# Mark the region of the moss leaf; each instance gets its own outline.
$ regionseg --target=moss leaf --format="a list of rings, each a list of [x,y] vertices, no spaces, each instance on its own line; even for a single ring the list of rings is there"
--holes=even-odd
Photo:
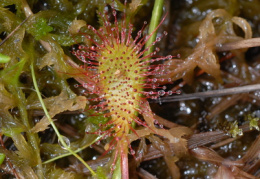
[[[43,36],[48,35],[46,34],[50,32],[54,30],[53,29],[51,26],[48,26],[47,21],[47,20],[43,18],[40,18],[35,21],[37,22],[33,24],[32,29],[31,27],[28,31],[34,36],[36,40],[40,40]]]
[[[54,117],[55,115],[68,110],[69,111],[73,111],[82,109],[83,110],[85,108],[87,100],[86,98],[82,96],[78,96],[72,99],[69,99],[67,93],[63,91],[62,91],[59,96],[51,97],[43,100],[49,112],[50,117]],[[33,132],[36,132],[43,131],[48,128],[49,123],[50,124],[46,116],[44,116],[32,129]],[[37,101],[34,105],[35,107],[40,106],[40,103],[38,102]]]

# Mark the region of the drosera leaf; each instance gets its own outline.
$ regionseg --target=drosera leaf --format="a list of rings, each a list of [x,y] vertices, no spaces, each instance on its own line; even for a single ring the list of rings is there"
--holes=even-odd
[[[108,118],[107,118],[102,115],[93,115],[98,113],[97,112],[93,110],[89,110],[88,113],[89,111],[89,117],[87,119],[88,121],[96,125],[103,124],[105,124],[108,120]]]
[[[33,27],[28,30],[35,38],[36,40],[40,40],[43,36],[48,35],[46,34],[52,31],[53,31],[53,27],[52,27],[47,24],[47,20],[43,18],[38,18],[40,19],[37,19],[35,24],[33,24]]]
[[[0,166],[2,164],[5,159],[5,154],[1,153],[0,154]]]
[[[9,62],[11,58],[8,56],[1,53],[0,54],[0,63],[5,63]]]

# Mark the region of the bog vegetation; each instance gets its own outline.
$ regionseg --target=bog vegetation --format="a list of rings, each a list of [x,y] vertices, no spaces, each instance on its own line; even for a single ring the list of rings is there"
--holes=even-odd
[[[50,0],[0,0],[0,142],[0,178],[107,178],[185,178],[198,177],[223,178],[260,178],[259,163],[260,142],[259,133],[260,101],[257,89],[260,78],[259,64],[260,44],[259,35],[260,3],[256,0],[249,1],[231,0],[227,1],[215,0],[184,1],[136,0],[129,1],[109,0],[105,1],[69,0],[54,1]],[[181,95],[190,94],[200,99],[174,99],[176,91]],[[203,98],[205,93],[197,92],[214,91],[217,95],[220,91],[223,96]],[[233,87],[234,91],[228,90],[225,94],[225,89]],[[245,85],[249,88],[238,88]]]

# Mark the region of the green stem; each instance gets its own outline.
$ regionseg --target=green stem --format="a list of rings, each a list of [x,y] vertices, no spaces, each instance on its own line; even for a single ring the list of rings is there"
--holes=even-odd
[[[83,146],[74,151],[76,153],[77,153],[83,150],[89,146],[100,140],[105,134],[104,134],[100,136],[99,136],[94,140],[90,143]],[[42,163],[45,164],[46,164],[54,161],[61,158],[71,155],[71,153],[65,153],[67,154],[62,154],[58,156],[44,162]]]
[[[149,30],[148,34],[152,34],[148,41],[147,42],[145,48],[149,47],[155,40],[156,38],[157,33],[156,32],[157,29],[160,21],[163,8],[163,6],[164,0],[155,0],[154,7],[152,12],[152,16],[151,21],[149,26]],[[154,48],[154,46],[151,46],[148,50],[144,55],[145,56],[146,56],[153,52]]]
[[[35,153],[35,157],[37,161],[38,164],[36,168],[37,168],[37,176],[42,179],[44,178],[43,172],[42,163],[40,155],[39,142],[38,136],[35,135],[37,134],[31,133],[29,130],[26,134],[28,141],[32,147]],[[21,89],[13,89],[16,90],[16,93],[13,93],[17,95],[16,99],[18,99],[19,100],[18,105],[19,110],[21,114],[21,118],[24,125],[29,129],[31,128],[31,124],[29,122],[26,106],[25,102],[26,100],[24,94]]]
[[[58,138],[62,145],[65,149],[66,150],[73,155],[84,164],[86,168],[88,168],[92,175],[95,176],[96,176],[96,174],[91,168],[79,155],[74,152],[76,151],[71,150],[71,149],[66,143],[63,139],[62,135],[59,132],[52,119],[51,118],[45,105],[42,98],[36,81],[34,69],[33,65],[30,66],[31,70],[32,76],[34,87],[36,91],[38,97],[43,109],[46,116],[54,130]]]

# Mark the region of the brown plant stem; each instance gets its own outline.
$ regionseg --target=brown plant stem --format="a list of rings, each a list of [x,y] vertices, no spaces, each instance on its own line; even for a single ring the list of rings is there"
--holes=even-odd
[[[260,46],[260,38],[250,38],[252,39],[247,39],[241,40],[234,42],[226,43],[216,47],[216,49],[218,52],[222,52],[227,51],[234,50],[247,48]]]

